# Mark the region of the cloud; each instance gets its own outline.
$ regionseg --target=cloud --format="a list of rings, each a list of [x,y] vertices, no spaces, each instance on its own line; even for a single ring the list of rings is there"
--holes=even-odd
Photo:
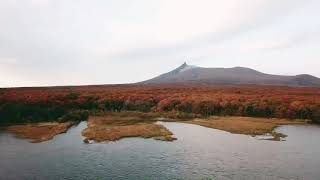
[[[81,0],[77,1],[49,0],[1,0],[0,5],[0,69],[2,77],[0,86],[17,86],[79,84],[96,83],[122,83],[143,80],[168,70],[183,61],[186,57],[190,58],[193,64],[205,66],[228,66],[239,65],[243,66],[260,67],[262,71],[267,71],[273,67],[271,63],[261,66],[247,59],[257,58],[262,60],[270,58],[276,51],[278,58],[288,57],[288,53],[292,53],[293,61],[298,62],[294,55],[299,53],[299,57],[303,55],[307,57],[310,50],[319,47],[318,43],[320,24],[317,18],[320,14],[317,8],[320,4],[317,0],[285,0],[281,1],[265,0],[254,1],[250,0],[229,0],[225,1],[211,0],[165,0],[159,1],[147,0],[91,1]],[[320,53],[314,52],[312,57],[307,60],[312,64],[317,63]],[[319,71],[312,66],[302,70],[320,76]],[[303,71],[296,68],[294,72],[299,73]],[[296,62],[298,68],[302,65]],[[279,68],[276,73],[282,73]]]
[[[293,37],[284,37],[276,39],[259,40],[259,41],[242,46],[241,50],[246,52],[261,51],[279,51],[296,47],[300,47],[304,45],[305,43],[310,42],[311,42],[317,39],[319,40],[320,38],[320,28],[319,31],[313,32],[306,32],[294,35]]]

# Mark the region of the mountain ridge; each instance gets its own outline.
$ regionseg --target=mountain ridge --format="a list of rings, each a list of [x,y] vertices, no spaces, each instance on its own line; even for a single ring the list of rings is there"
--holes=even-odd
[[[282,86],[305,87],[320,87],[320,78],[307,74],[301,74],[292,76],[286,75],[279,75],[267,74],[250,68],[237,66],[230,68],[221,68],[201,67],[189,65],[186,62],[181,65],[173,70],[166,73],[160,75],[154,78],[141,82],[143,84],[182,84],[195,83],[211,85],[269,85]]]

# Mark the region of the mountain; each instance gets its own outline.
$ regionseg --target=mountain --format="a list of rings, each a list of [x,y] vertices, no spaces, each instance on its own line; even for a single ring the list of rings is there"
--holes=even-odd
[[[182,65],[175,69],[167,73],[161,75],[152,79],[140,83],[147,84],[186,84],[191,83],[211,85],[266,85],[283,86],[306,87],[320,87],[320,79],[316,77],[307,74],[303,74],[294,76],[290,76],[276,75],[267,74],[248,68],[244,67],[222,68],[206,68],[195,66],[188,65],[187,63],[183,63]]]

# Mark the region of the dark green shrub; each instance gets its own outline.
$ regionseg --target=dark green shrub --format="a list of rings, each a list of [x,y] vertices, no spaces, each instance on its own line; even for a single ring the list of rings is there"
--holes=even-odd
[[[75,111],[71,111],[67,113],[58,119],[59,122],[76,121],[77,122],[85,120],[87,120],[89,116],[89,112],[85,110],[77,110]]]
[[[73,92],[68,94],[65,96],[66,99],[71,100],[75,100],[79,98],[80,94],[78,93]]]

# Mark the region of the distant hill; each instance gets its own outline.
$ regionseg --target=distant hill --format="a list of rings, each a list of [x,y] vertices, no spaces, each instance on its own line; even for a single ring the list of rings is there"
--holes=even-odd
[[[290,76],[276,75],[267,74],[248,68],[244,67],[222,68],[206,68],[188,65],[186,62],[177,68],[167,73],[161,75],[152,79],[140,83],[147,84],[186,84],[190,83],[192,84],[196,83],[210,85],[267,85],[282,86],[305,87],[320,87],[320,78],[315,77],[307,74],[303,74],[294,76]]]

